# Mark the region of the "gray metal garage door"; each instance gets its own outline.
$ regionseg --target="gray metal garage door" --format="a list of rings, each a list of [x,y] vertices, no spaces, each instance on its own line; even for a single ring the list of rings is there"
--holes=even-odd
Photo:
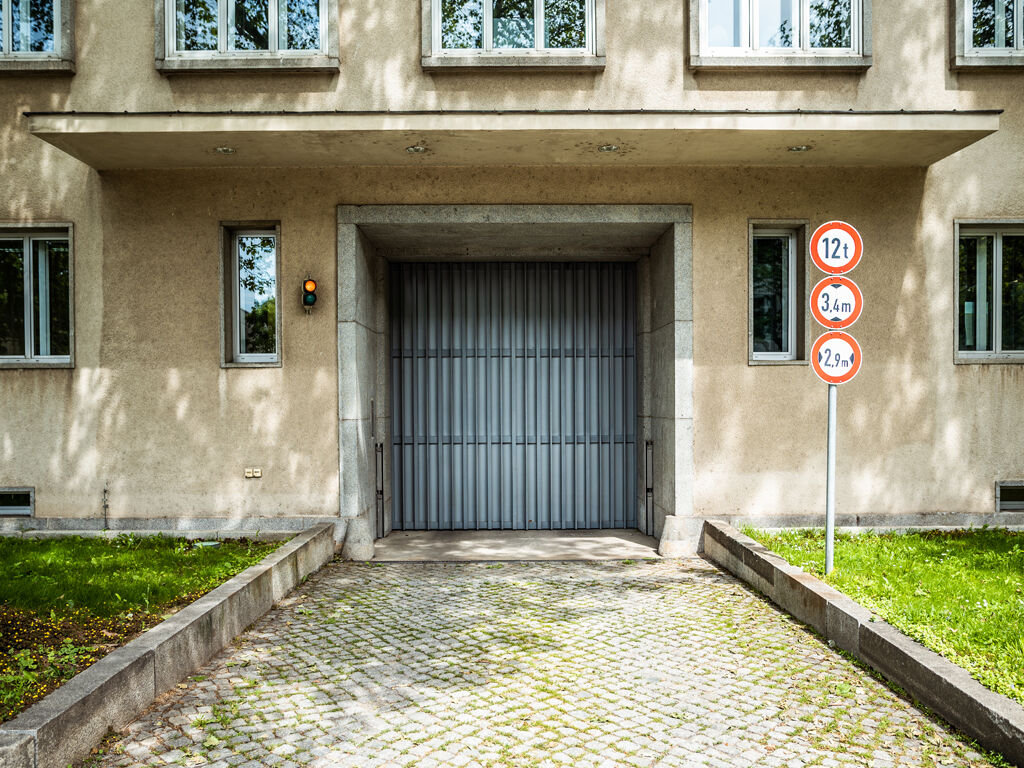
[[[404,263],[391,267],[391,323],[393,529],[411,530],[488,529],[636,528],[636,277],[633,263],[512,264],[504,263]]]

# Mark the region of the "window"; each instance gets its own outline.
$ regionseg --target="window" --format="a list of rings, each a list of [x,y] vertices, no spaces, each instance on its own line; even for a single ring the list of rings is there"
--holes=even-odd
[[[59,0],[4,0],[0,5],[0,50],[6,55],[24,55],[53,54],[58,50],[59,24],[55,24],[55,19],[59,19]]]
[[[157,68],[182,71],[233,68],[256,68],[337,69],[336,47],[333,43],[334,11],[328,0],[157,0],[159,27],[165,30],[164,50],[158,51]]]
[[[279,302],[278,279],[278,234],[276,229],[242,229],[227,231],[228,247],[225,262],[225,347],[225,362],[244,365],[261,364],[277,365],[280,360],[278,306]]]
[[[802,360],[804,341],[803,315],[804,271],[799,234],[803,228],[779,228],[753,225],[750,236],[749,333],[750,337],[749,358],[750,362],[780,362]]]
[[[1024,45],[1022,19],[1024,0],[955,0],[952,4],[951,12],[954,18],[961,20],[954,26],[955,33],[951,37],[953,67],[957,68],[977,66],[1024,66]]]
[[[430,24],[424,34],[424,66],[464,65],[567,66],[602,66],[599,17],[603,17],[604,0],[426,0]]]
[[[691,38],[691,64],[698,67],[716,65],[741,66],[754,64],[862,68],[870,65],[867,26],[864,21],[868,0],[692,0],[699,19],[697,39]]]
[[[38,233],[28,234],[0,232],[0,365],[51,364],[71,364],[72,347],[71,272],[70,240],[67,233]]]
[[[967,226],[960,227],[959,234],[957,288],[958,319],[957,336],[957,353],[961,359],[1013,359],[1024,361],[1024,224],[1016,228],[978,228]]]
[[[0,488],[0,516],[32,516],[34,508],[34,488]]]
[[[1004,481],[996,483],[996,511],[999,512],[1007,511],[1012,512],[1024,511],[1024,481]]]
[[[0,71],[51,70],[65,70],[73,73],[73,42],[71,38],[71,20],[74,0],[0,0]]]

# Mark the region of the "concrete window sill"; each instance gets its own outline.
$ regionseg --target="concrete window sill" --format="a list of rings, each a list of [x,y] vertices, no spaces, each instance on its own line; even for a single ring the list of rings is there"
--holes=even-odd
[[[24,75],[51,75],[70,76],[75,74],[75,64],[73,60],[54,58],[33,58],[27,57],[21,58],[12,56],[10,57],[0,57],[0,77],[7,75],[15,76]]]
[[[786,360],[748,359],[748,366],[809,366],[809,361],[804,359]]]
[[[970,356],[956,355],[954,359],[954,364],[959,365],[1024,365],[1024,355],[1014,355]]]
[[[693,55],[689,60],[690,69],[701,71],[738,71],[761,70],[855,72],[864,72],[872,66],[872,56],[711,56]]]
[[[980,70],[989,71],[1024,71],[1024,55],[956,55],[951,62],[951,69],[955,71],[976,71]]]
[[[592,55],[553,55],[549,54],[535,55],[482,54],[484,55],[435,55],[422,57],[421,64],[424,71],[433,72],[458,71],[492,71],[496,70],[525,71],[548,70],[585,72],[590,71],[602,71],[605,67],[605,57]]]
[[[28,360],[5,360],[0,362],[0,370],[11,369],[72,369],[75,367],[73,361],[66,360],[56,361]]]
[[[326,55],[310,55],[306,56],[228,56],[213,58],[175,58],[157,59],[155,63],[156,69],[164,75],[248,72],[314,73],[335,74],[339,69],[339,61],[337,57]]]

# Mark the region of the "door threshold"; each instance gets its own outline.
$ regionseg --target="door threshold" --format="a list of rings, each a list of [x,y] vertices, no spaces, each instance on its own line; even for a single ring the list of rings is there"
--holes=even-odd
[[[394,531],[385,538],[375,541],[374,562],[458,562],[603,560],[642,559],[661,559],[657,553],[657,540],[636,530],[600,529],[596,530],[554,530],[532,531],[497,530],[475,531]]]

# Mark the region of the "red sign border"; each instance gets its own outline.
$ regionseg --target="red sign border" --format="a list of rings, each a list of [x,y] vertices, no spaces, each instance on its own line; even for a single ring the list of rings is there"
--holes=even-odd
[[[829,384],[843,384],[852,380],[860,370],[862,362],[862,351],[860,345],[853,336],[842,331],[828,331],[816,339],[811,350],[811,366],[817,376],[823,381]],[[828,340],[836,337],[843,338],[856,349],[856,364],[851,370],[838,377],[830,376],[819,369],[818,354],[821,346]]]
[[[812,316],[821,326],[831,330],[841,330],[851,327],[860,317],[864,307],[863,293],[857,284],[850,278],[838,275],[831,275],[820,280],[811,290],[809,304]],[[845,321],[830,321],[821,314],[817,299],[823,286],[836,283],[845,284],[850,288],[856,299],[855,312]]]
[[[813,233],[810,242],[810,252],[812,261],[818,269],[830,275],[841,275],[849,273],[858,265],[863,253],[863,240],[857,229],[847,222],[834,220],[822,224]],[[819,258],[817,251],[818,244],[823,233],[831,229],[841,229],[852,237],[855,247],[854,257],[844,267],[831,267],[824,264]]]

